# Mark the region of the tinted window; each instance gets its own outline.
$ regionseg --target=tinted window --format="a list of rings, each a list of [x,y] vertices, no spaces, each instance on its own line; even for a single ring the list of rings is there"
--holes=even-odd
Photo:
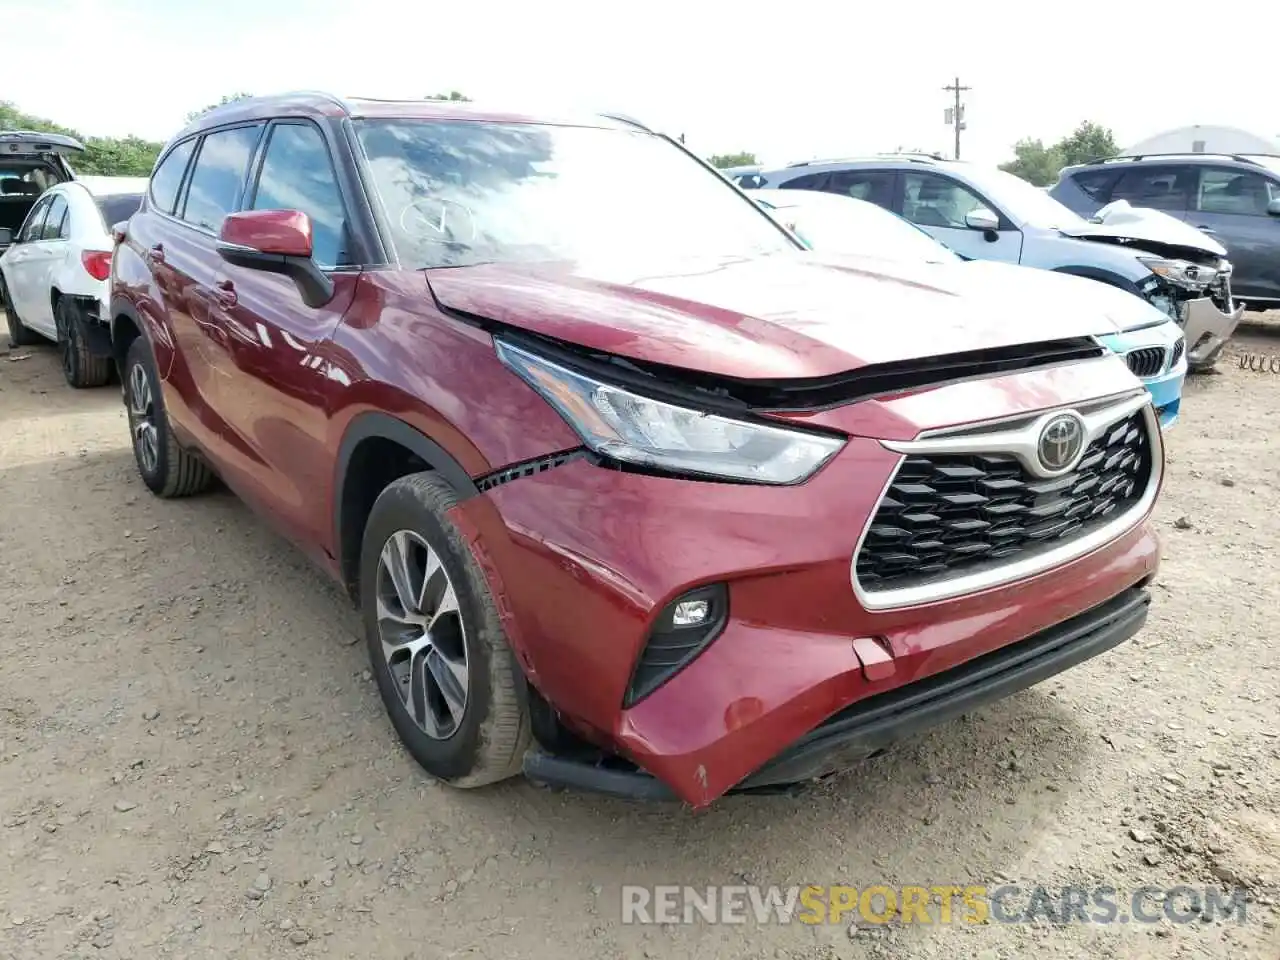
[[[205,136],[196,159],[183,207],[182,220],[217,234],[227,214],[239,208],[243,188],[253,151],[261,130],[261,124],[219,131]]]
[[[966,228],[965,216],[971,211],[987,207],[986,203],[974,193],[956,181],[930,174],[905,173],[903,177],[904,183],[904,198],[903,217],[921,226]]]
[[[801,176],[784,182],[779,185],[779,189],[798,189],[821,190],[828,176],[826,172],[818,173]]]
[[[791,237],[729,182],[662,137],[633,130],[524,123],[367,119],[354,122],[397,253],[407,268],[455,266],[485,262],[612,260],[658,256],[750,256],[798,249]],[[645,190],[639,190],[617,174],[618,170],[644,170]]]
[[[1256,216],[1266,216],[1269,202],[1280,197],[1280,185],[1256,173],[1228,168],[1210,168],[1201,168],[1196,207],[1199,212]]]
[[[824,188],[826,192],[848,196],[873,203],[889,210],[893,204],[893,191],[894,173],[889,171],[846,170],[833,172]]]
[[[1187,185],[1191,171],[1189,167],[1161,166],[1157,167],[1140,167],[1125,171],[1120,177],[1110,196],[1110,201],[1125,200],[1134,206],[1146,207],[1164,210],[1182,211],[1187,208]]]
[[[1085,171],[1075,174],[1071,178],[1079,189],[1088,197],[1099,202],[1107,202],[1112,186],[1119,176],[1119,171],[1103,169],[1101,170]]]
[[[170,152],[152,175],[150,186],[152,202],[160,210],[166,213],[172,213],[184,173],[196,141],[192,139],[179,144]]]
[[[18,238],[23,242],[28,242],[39,238],[42,232],[43,226],[50,204],[50,198],[43,198],[32,208]]]
[[[59,193],[52,198],[48,214],[42,229],[41,239],[48,240],[58,239],[66,236],[66,222],[68,211],[66,199]]]
[[[310,124],[286,124],[275,126],[270,135],[252,209],[298,210],[307,214],[312,221],[314,258],[320,266],[334,266],[349,263],[345,245],[346,225],[344,208],[326,145],[320,131]]]
[[[94,198],[103,219],[104,226],[109,229],[117,223],[128,219],[137,211],[143,197],[139,194],[121,194]]]

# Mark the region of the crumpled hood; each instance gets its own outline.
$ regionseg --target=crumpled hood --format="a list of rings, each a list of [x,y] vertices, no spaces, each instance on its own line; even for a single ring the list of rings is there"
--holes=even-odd
[[[1125,240],[1144,245],[1159,255],[1162,247],[1182,248],[1199,251],[1217,257],[1227,257],[1227,251],[1222,245],[1198,229],[1166,213],[1154,209],[1133,207],[1126,201],[1120,200],[1108,204],[1099,210],[1091,221],[1072,227],[1058,228],[1066,235],[1087,240],[1092,239],[1112,241]]]
[[[592,349],[633,359],[742,379],[786,379],[828,376],[875,364],[1034,342],[1115,333],[1118,327],[1105,310],[1083,305],[1076,285],[1061,286],[1063,278],[1024,268],[999,277],[970,263],[918,263],[797,252],[758,257],[653,263],[486,264],[425,271],[433,293],[444,307]]]

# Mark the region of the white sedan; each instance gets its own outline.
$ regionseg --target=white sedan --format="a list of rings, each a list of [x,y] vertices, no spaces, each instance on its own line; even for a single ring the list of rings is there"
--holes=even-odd
[[[110,227],[129,218],[140,205],[145,178],[88,177],[51,186],[36,202],[10,246],[0,258],[0,297],[6,310],[11,346],[29,345],[43,338],[59,344],[65,378],[72,387],[102,386],[110,379],[112,367],[108,319],[108,280],[114,243]]]

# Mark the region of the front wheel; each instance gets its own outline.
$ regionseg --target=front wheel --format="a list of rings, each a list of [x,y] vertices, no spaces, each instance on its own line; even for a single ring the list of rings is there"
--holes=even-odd
[[[417,762],[430,774],[457,787],[478,787],[519,774],[531,737],[527,707],[518,690],[523,678],[507,642],[494,602],[462,535],[446,515],[458,501],[451,487],[434,473],[419,473],[396,480],[380,494],[372,509],[362,543],[359,590],[369,656],[383,702],[400,739]]]
[[[140,476],[151,491],[162,498],[174,498],[199,493],[210,485],[213,475],[207,466],[191,453],[180,446],[174,437],[167,419],[159,379],[156,374],[148,342],[142,337],[137,337],[129,347],[124,372],[124,392],[136,463]]]

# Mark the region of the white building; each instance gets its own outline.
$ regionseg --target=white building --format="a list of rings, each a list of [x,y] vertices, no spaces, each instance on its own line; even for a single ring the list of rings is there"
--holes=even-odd
[[[1271,155],[1280,155],[1280,138],[1264,136],[1235,127],[1211,125],[1190,125],[1161,133],[1131,145],[1122,151],[1122,155],[1198,153]]]

